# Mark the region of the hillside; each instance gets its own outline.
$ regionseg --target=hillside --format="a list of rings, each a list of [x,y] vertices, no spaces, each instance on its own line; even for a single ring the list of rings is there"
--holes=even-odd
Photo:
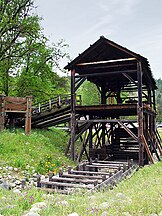
[[[46,130],[33,130],[29,136],[25,135],[23,130],[18,130],[11,132],[7,130],[0,133],[0,166],[10,166],[18,168],[22,170],[28,168],[30,172],[34,170],[38,173],[45,174],[50,171],[57,172],[60,167],[64,168],[68,165],[75,165],[71,160],[64,156],[64,151],[67,144],[68,139],[68,135],[64,132],[59,129],[53,129],[48,131]]]

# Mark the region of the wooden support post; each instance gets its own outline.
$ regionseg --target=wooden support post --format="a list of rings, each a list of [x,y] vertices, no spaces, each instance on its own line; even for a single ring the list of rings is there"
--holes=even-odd
[[[156,105],[155,94],[155,90],[153,90],[153,107],[156,112]]]
[[[147,101],[150,106],[151,108],[152,106],[152,104],[151,91],[149,87],[148,92],[148,97]]]
[[[71,70],[71,158],[74,162],[75,158],[75,124],[76,126],[75,117],[75,106],[76,102],[75,99],[76,101],[75,94],[75,69]]]
[[[101,104],[106,104],[106,91],[105,86],[102,86],[101,89]],[[102,148],[105,144],[105,137],[106,123],[102,123]]]
[[[143,113],[142,96],[142,66],[140,61],[138,61],[137,64],[137,72],[138,88],[138,111],[137,109],[138,115],[138,135],[139,151],[139,166],[143,166],[144,165],[143,156],[144,147],[142,142],[143,130]]]
[[[0,95],[0,131],[4,130],[5,115],[5,96],[4,95]]]
[[[91,124],[89,128],[89,150],[92,149],[93,144],[92,143],[92,131],[93,125]]]
[[[26,99],[26,109],[25,124],[25,130],[26,134],[30,134],[31,130],[31,119],[32,105],[32,97],[31,96],[27,96]]]

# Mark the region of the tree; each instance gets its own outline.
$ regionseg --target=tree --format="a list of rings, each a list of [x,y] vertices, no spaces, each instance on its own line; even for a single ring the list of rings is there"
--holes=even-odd
[[[1,22],[0,29],[0,63],[1,75],[2,79],[1,86],[2,87],[1,91],[8,95],[9,91],[9,82],[11,78],[15,72],[15,68],[20,66],[20,60],[30,49],[30,47],[27,48],[25,45],[28,38],[37,38],[40,30],[39,19],[37,15],[30,16],[30,12],[33,7],[33,0],[0,0],[0,18]]]
[[[157,114],[157,120],[158,122],[162,122],[162,80],[160,79],[158,79],[157,81],[156,79],[156,83],[158,88],[156,91],[156,100],[157,108],[157,112],[158,116]]]
[[[60,78],[57,74],[53,72],[54,67],[59,67],[59,60],[62,58],[67,57],[67,54],[64,49],[67,45],[62,40],[55,44],[53,44],[50,48],[47,44],[48,40],[44,35],[40,23],[41,19],[36,15],[31,13],[34,7],[33,0],[0,0],[0,18],[1,20],[0,31],[0,89],[1,93],[19,96],[34,95],[38,99],[45,97],[50,97],[57,90],[60,83],[64,84],[66,91],[68,87],[68,81],[64,78]],[[64,92],[62,88],[61,86],[61,92]]]
[[[80,94],[82,98],[82,104],[85,105],[95,105],[100,104],[100,99],[101,101],[100,97],[101,97],[99,92],[96,86],[96,85],[91,82],[87,81],[85,81],[78,90],[77,93],[78,94]]]

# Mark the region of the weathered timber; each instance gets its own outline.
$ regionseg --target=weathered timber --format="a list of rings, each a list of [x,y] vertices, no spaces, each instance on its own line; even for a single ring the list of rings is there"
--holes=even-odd
[[[112,71],[108,72],[96,73],[91,74],[91,73],[80,75],[76,75],[75,78],[86,77],[95,77],[99,76],[112,75],[122,74],[124,72],[122,71]],[[136,72],[136,70],[125,70],[125,73],[132,73]]]
[[[121,128],[122,127],[129,133],[131,137],[137,141],[138,139],[138,137],[128,128],[119,120],[117,120],[119,124],[120,126],[121,124]]]
[[[68,174],[64,173],[60,176],[63,177],[70,178],[83,179],[91,179],[98,180],[102,180],[102,176],[96,176],[86,175],[82,175]]]
[[[9,125],[9,127],[14,127],[15,125],[15,120],[21,118],[25,119],[25,122],[24,120],[23,125],[25,125],[25,130],[26,134],[29,134],[31,130],[31,123],[32,105],[32,98],[33,97],[29,96],[23,98],[19,97],[13,97],[1,95],[0,98],[0,130],[4,130],[4,126]]]
[[[118,170],[119,166],[113,166],[107,165],[103,164],[105,165],[97,164],[91,164],[93,165],[90,164],[88,165],[86,165],[86,167],[91,168],[97,168],[101,169],[106,168],[111,169]]]
[[[40,181],[41,185],[45,186],[60,187],[79,188],[91,189],[95,186],[94,185],[90,185],[80,184],[66,183],[60,182],[46,181],[41,181],[41,183]]]
[[[85,171],[71,170],[71,174],[76,174],[89,175],[95,175],[100,176],[98,175],[103,176],[104,175],[109,176],[110,174],[111,172],[111,174],[114,173],[114,170],[111,171],[113,172],[109,171],[109,173],[105,172],[97,172],[89,171]]]
[[[126,58],[122,59],[111,60],[103,61],[92,62],[82,63],[78,63],[77,66],[93,65],[100,64],[110,63],[119,62],[128,61],[137,60],[134,58]]]
[[[142,166],[144,165],[144,158],[143,160],[144,154],[143,156],[144,148],[144,144],[142,143],[143,129],[143,113],[142,96],[142,69],[141,62],[138,61],[137,64],[137,71],[138,87],[138,134],[139,150],[139,165]]]
[[[162,155],[162,149],[161,142],[157,134],[157,132],[153,133],[155,132],[152,133],[155,140],[156,140],[156,144],[160,153],[161,157]]]
[[[142,138],[142,141],[146,150],[147,153],[151,162],[154,163],[154,160],[149,148],[145,138],[143,134],[141,138]]]
[[[52,177],[51,181],[54,182],[66,182],[77,183],[92,184],[97,185],[98,181],[97,180],[89,179],[78,179],[72,178],[58,177],[54,177],[56,176]]]

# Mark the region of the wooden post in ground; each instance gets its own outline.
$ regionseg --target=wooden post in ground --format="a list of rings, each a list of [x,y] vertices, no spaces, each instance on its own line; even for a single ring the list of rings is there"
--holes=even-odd
[[[142,66],[140,61],[137,61],[137,72],[138,88],[138,107],[137,111],[138,115],[138,135],[139,151],[139,166],[143,166],[144,164],[143,151],[144,153],[144,146],[142,142],[143,130],[143,113],[142,96]]]
[[[75,69],[71,70],[71,158],[74,162],[75,158],[75,123],[76,125],[75,118],[75,106],[76,102],[74,101],[76,101],[75,92]]]
[[[31,96],[27,96],[26,99],[26,109],[25,124],[25,132],[26,134],[30,134],[31,130],[31,119],[32,105],[32,97]]]
[[[5,115],[5,96],[4,95],[0,95],[0,131],[4,130]]]

